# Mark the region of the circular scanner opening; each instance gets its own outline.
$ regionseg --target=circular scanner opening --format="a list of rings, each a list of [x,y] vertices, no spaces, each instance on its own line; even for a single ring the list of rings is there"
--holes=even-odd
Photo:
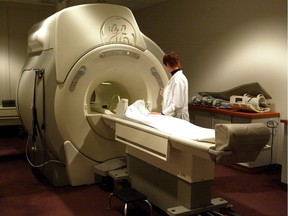
[[[112,81],[103,81],[98,85],[92,93],[91,97],[90,98],[90,108],[91,112],[103,113],[108,110],[115,114],[114,110],[116,109],[117,105],[121,98],[125,98],[129,100],[130,99],[129,94],[125,88],[120,84]]]
[[[129,106],[137,100],[144,100],[150,110],[156,110],[161,109],[161,102],[159,98],[159,88],[160,83],[165,82],[166,73],[158,59],[151,53],[147,50],[144,52],[133,47],[125,46],[122,45],[118,48],[114,46],[110,46],[101,48],[97,48],[88,53],[79,60],[74,66],[69,76],[70,78],[69,82],[73,83],[75,77],[77,78],[81,68],[86,68],[85,72],[81,73],[75,85],[75,90],[71,95],[68,91],[66,96],[70,97],[69,103],[73,104],[73,108],[73,113],[92,114],[103,113],[108,114],[114,111],[120,99],[128,99]],[[74,103],[80,106],[74,108],[74,107]],[[84,106],[81,105],[82,100],[84,102]],[[84,108],[84,112],[80,111]]]

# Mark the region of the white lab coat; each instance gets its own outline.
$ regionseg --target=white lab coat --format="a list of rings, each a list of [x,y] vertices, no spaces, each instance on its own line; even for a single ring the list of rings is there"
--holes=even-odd
[[[189,121],[188,102],[188,81],[184,74],[182,70],[179,70],[173,75],[165,87],[163,91],[162,113],[165,115],[175,117]]]

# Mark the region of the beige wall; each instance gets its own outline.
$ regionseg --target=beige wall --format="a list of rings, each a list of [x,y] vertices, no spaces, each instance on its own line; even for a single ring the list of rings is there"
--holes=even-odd
[[[270,102],[276,105],[276,111],[281,113],[283,118],[287,117],[287,97],[287,66],[286,61],[287,57],[286,28],[286,0],[168,0],[167,2],[135,13],[136,18],[142,32],[153,40],[165,51],[175,50],[180,53],[182,60],[182,65],[189,80],[190,88],[190,97],[194,95],[199,91],[222,91],[245,83],[254,82],[259,82],[273,98]]]
[[[0,104],[3,99],[15,99],[16,95],[16,88],[18,81],[19,74],[24,63],[26,59],[27,42],[28,32],[32,25],[43,19],[47,17],[54,12],[54,7],[40,6],[24,4],[8,3],[0,3]]]
[[[273,98],[269,101],[276,112],[280,112],[282,118],[287,120],[287,5],[286,0],[170,0],[166,2],[135,13],[136,19],[142,32],[158,44],[165,51],[176,50],[181,56],[183,69],[189,81],[189,97],[196,95],[200,91],[223,91],[245,83],[258,82]],[[278,127],[279,139],[277,160],[281,162],[283,141],[283,123]]]

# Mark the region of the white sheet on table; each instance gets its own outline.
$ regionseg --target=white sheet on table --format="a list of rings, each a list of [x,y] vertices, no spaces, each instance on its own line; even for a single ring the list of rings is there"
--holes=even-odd
[[[142,100],[138,100],[128,107],[125,114],[129,118],[138,121],[144,124],[148,125],[161,131],[172,135],[181,137],[193,140],[214,142],[215,138],[215,130],[201,127],[195,125],[187,121],[173,117],[161,115],[151,114],[149,110],[145,106],[145,102]]]

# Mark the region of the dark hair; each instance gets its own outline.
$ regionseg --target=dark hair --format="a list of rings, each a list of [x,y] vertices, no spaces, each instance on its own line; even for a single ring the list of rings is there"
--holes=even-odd
[[[165,66],[170,65],[168,66],[174,67],[179,66],[177,67],[181,68],[180,59],[179,55],[175,52],[169,52],[165,54],[163,58],[163,63]]]

